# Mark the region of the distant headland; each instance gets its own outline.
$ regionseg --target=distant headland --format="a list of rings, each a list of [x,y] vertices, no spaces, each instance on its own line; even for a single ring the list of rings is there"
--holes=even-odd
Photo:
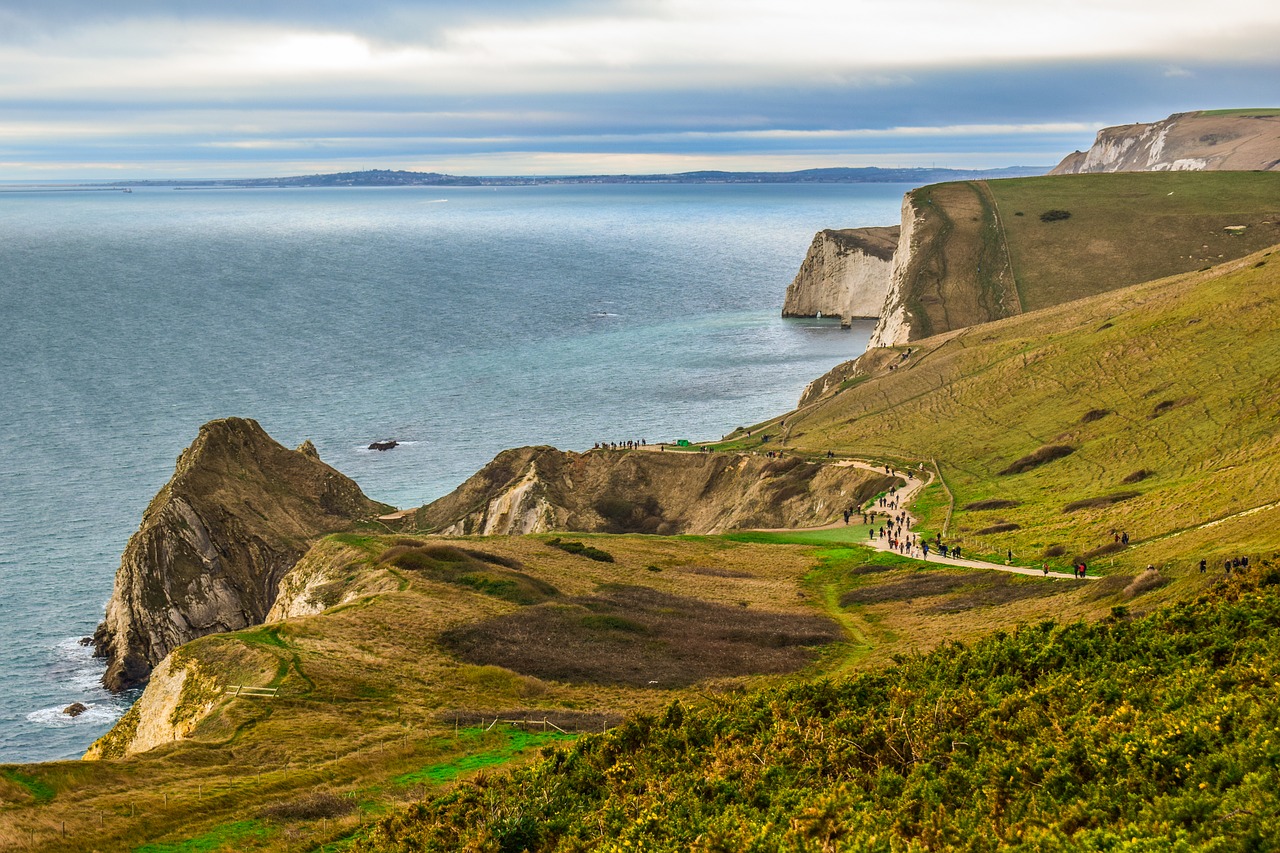
[[[749,172],[699,171],[665,174],[628,175],[506,176],[460,176],[441,173],[380,169],[283,177],[215,180],[134,180],[88,183],[81,186],[108,187],[168,187],[190,189],[339,187],[474,186],[518,186],[572,184],[697,184],[720,183],[751,184],[884,183],[912,183],[918,185],[950,181],[1033,176],[1046,173],[1050,166],[1012,166],[998,169],[966,170],[939,168],[897,168],[863,167],[820,168],[788,172]]]

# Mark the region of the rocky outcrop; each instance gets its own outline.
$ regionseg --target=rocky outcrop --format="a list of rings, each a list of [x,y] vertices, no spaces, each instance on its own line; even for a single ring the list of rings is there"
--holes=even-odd
[[[1230,110],[1222,111],[1178,113],[1156,123],[1125,125],[1105,128],[1098,132],[1095,142],[1087,152],[1075,151],[1051,171],[1051,175],[1130,171],[1280,170],[1280,110]]]
[[[111,730],[92,744],[82,758],[86,760],[117,758],[141,752],[188,736],[196,725],[208,715],[222,694],[223,686],[219,680],[205,672],[198,661],[174,653],[167,657],[155,668],[143,693]]]
[[[398,578],[385,571],[375,571],[363,566],[359,572],[352,568],[367,557],[366,552],[331,539],[322,539],[314,545],[281,580],[278,593],[264,621],[268,624],[317,614],[327,609],[378,593],[395,591],[398,587]]]
[[[803,527],[829,522],[846,507],[859,505],[885,487],[885,477],[850,466],[812,462],[796,458],[773,459],[751,454],[595,450],[587,453],[564,452],[550,447],[526,447],[504,452],[452,493],[421,509],[414,516],[415,524],[426,531],[450,534],[520,534],[562,530],[621,533],[713,533],[736,528]]]
[[[255,421],[233,418],[206,423],[193,443],[179,456],[174,475],[147,507],[140,526],[125,549],[105,618],[94,634],[95,654],[109,659],[103,685],[116,691],[144,683],[153,669],[170,651],[197,637],[261,624],[275,599],[280,580],[317,538],[381,513],[387,508],[366,498],[355,483],[320,460],[309,443],[293,452],[273,441]]]
[[[878,317],[888,289],[894,253],[899,237],[899,226],[823,230],[817,233],[795,278],[787,290],[782,313],[783,317],[805,317],[828,316],[842,319]]]

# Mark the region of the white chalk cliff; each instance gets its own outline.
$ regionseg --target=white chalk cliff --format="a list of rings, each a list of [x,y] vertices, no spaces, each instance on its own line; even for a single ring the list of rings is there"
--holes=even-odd
[[[1233,110],[1225,111],[1180,113],[1151,124],[1141,123],[1104,128],[1098,132],[1095,142],[1086,153],[1077,151],[1067,156],[1050,175],[1133,171],[1280,170],[1280,110]]]
[[[894,346],[906,343],[910,338],[911,329],[905,299],[905,283],[917,246],[916,233],[921,214],[914,205],[912,196],[909,192],[904,196],[898,244],[894,257],[884,298],[877,313],[878,322],[868,343],[868,349],[884,346]]]
[[[842,319],[878,317],[887,291],[899,229],[895,226],[832,230],[828,229],[817,233],[797,274],[787,290],[782,313],[784,317],[834,316]]]

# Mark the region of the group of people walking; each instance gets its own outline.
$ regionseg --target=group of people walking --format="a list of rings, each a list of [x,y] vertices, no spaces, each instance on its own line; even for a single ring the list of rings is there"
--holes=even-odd
[[[624,450],[635,449],[647,446],[647,439],[641,439],[639,440],[628,440],[620,442],[597,442],[593,445],[593,449],[618,450]]]

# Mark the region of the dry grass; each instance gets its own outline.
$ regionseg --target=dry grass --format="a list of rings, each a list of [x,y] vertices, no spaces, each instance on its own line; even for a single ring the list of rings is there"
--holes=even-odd
[[[636,586],[619,586],[601,590],[599,594],[546,604],[444,633],[443,642],[459,659],[502,667],[549,681],[585,684],[680,687],[713,678],[794,671],[811,662],[814,648],[840,639],[840,631],[830,620],[814,615],[760,611],[748,607],[719,605]]]

